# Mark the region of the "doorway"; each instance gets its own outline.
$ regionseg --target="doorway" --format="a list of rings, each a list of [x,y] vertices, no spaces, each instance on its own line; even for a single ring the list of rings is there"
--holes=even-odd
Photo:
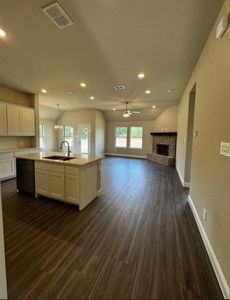
[[[78,127],[78,134],[79,150],[80,154],[90,154],[90,124],[79,124]]]
[[[191,176],[192,156],[193,143],[194,133],[194,122],[195,110],[196,90],[196,83],[189,94],[189,101],[188,118],[187,137],[186,153],[185,170],[185,179],[184,177],[185,185],[186,187],[190,187]]]

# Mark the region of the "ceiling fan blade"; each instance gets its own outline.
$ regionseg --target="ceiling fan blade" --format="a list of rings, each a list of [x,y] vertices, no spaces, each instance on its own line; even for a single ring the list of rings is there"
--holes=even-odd
[[[130,113],[135,114],[140,114],[142,112],[138,111],[133,111]]]

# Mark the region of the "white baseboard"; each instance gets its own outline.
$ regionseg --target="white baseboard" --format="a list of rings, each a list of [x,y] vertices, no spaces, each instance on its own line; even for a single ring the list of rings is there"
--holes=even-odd
[[[101,195],[102,191],[102,189],[99,189],[97,192],[97,197],[99,197]]]
[[[105,155],[114,156],[123,157],[134,158],[147,159],[147,157],[143,155],[131,155],[125,154],[111,153],[105,153]]]
[[[176,169],[181,182],[183,187],[190,188],[190,182],[185,182],[176,164]]]
[[[223,273],[215,253],[209,240],[202,223],[197,212],[192,199],[190,195],[189,194],[188,199],[189,203],[195,219],[202,238],[214,270],[217,278],[224,297],[226,299],[230,299],[230,289]]]

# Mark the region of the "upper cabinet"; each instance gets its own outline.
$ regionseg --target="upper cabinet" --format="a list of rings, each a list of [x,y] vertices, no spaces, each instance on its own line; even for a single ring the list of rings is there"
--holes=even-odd
[[[34,136],[35,134],[35,126],[34,113],[34,109],[30,108],[22,107],[15,105],[11,105],[0,103],[0,136],[6,135],[11,136]]]
[[[23,135],[30,136],[34,136],[35,134],[34,116],[34,110],[32,109],[28,109],[24,108],[20,110],[20,126],[21,134]]]
[[[6,106],[5,104],[0,103],[0,135],[3,136],[7,135],[7,121]]]
[[[7,119],[8,131],[8,135],[15,136],[19,136],[20,134],[20,108],[12,105],[13,106],[7,106]]]

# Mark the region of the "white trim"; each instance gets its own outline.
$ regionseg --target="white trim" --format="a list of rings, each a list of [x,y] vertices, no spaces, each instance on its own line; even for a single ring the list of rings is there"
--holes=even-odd
[[[102,191],[101,187],[97,192],[97,197],[99,197],[101,195]]]
[[[190,188],[190,182],[184,182],[183,185],[183,187]]]
[[[113,156],[124,157],[135,158],[146,159],[148,158],[144,155],[131,155],[125,154],[111,153],[105,153],[105,155]]]
[[[223,273],[215,253],[209,240],[202,223],[200,219],[192,199],[190,195],[188,197],[188,201],[189,203],[195,219],[202,238],[214,270],[217,278],[224,297],[225,299],[229,299],[230,297],[230,289]]]
[[[181,182],[183,187],[190,188],[190,182],[185,182],[180,172],[178,167],[177,166],[176,164],[176,169]]]

